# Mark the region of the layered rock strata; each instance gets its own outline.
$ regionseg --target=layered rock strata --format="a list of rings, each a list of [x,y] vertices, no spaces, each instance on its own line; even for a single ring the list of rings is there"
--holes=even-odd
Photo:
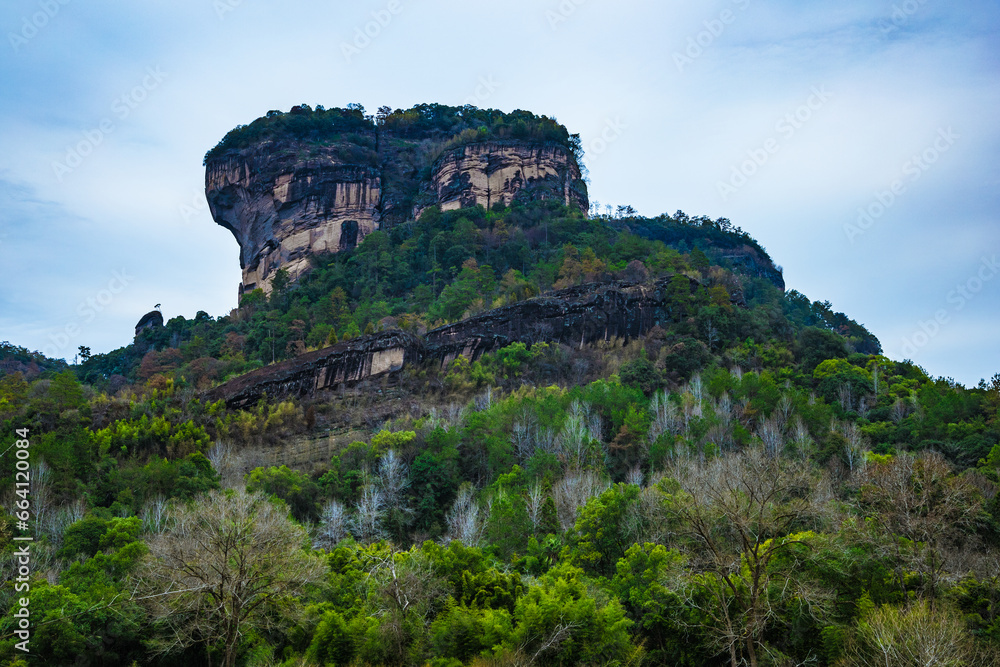
[[[474,361],[488,352],[515,342],[553,342],[579,347],[613,338],[632,339],[643,335],[657,325],[665,326],[672,316],[673,305],[667,294],[668,279],[662,279],[651,285],[619,282],[580,285],[493,310],[429,332],[422,338],[402,331],[380,332],[254,371],[213,389],[206,396],[210,401],[224,400],[229,407],[243,407],[254,403],[265,395],[273,399],[285,396],[311,396],[322,390],[398,373],[406,367],[426,361],[445,366],[461,355]],[[691,286],[694,290],[699,283],[691,279]]]
[[[664,279],[650,285],[616,282],[575,286],[490,311],[428,332],[425,337],[431,357],[439,358],[444,366],[461,355],[474,361],[483,354],[515,342],[552,342],[578,347],[612,338],[631,339],[644,335],[654,326],[664,324],[671,315],[671,306],[665,290],[668,281]]]
[[[293,281],[309,269],[312,255],[352,248],[378,227],[380,218],[381,176],[375,164],[374,151],[345,150],[343,145],[317,147],[294,144],[278,145],[268,144],[233,152],[206,164],[206,195],[214,220],[232,232],[240,246],[240,263],[243,274],[241,294],[259,287],[268,293],[276,270],[285,269]],[[344,155],[361,160],[345,162]]]
[[[335,388],[342,384],[350,385],[360,381],[398,372],[404,365],[418,363],[422,360],[425,350],[425,342],[413,335],[399,330],[374,334],[309,353],[248,373],[207,392],[206,399],[213,401],[224,400],[230,408],[240,408],[255,404],[263,397],[275,398],[312,395],[324,389]]]
[[[509,206],[517,199],[555,199],[567,206],[574,205],[586,211],[589,206],[579,167],[572,155],[562,146],[554,144],[532,144],[524,142],[494,141],[469,144],[448,151],[436,160],[431,173],[432,187],[438,203],[444,211],[480,205],[488,209],[498,203]]]
[[[367,133],[350,132],[328,141],[265,140],[245,148],[227,150],[206,159],[206,195],[214,221],[232,232],[240,246],[241,295],[260,287],[268,294],[277,271],[284,268],[293,282],[309,270],[312,256],[353,248],[378,227],[418,216],[424,208],[437,204],[444,210],[525,200],[551,199],[588,211],[587,189],[575,157],[562,145],[513,140],[472,143],[440,152],[445,140],[403,138],[373,129]]]

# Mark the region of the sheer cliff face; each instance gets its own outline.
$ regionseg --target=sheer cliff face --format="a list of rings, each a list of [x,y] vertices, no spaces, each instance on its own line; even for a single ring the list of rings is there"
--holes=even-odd
[[[575,205],[586,211],[589,206],[585,187],[577,162],[563,147],[556,145],[537,145],[525,142],[485,142],[466,145],[447,152],[436,161],[432,170],[432,188],[443,211],[478,205],[488,208],[497,203],[509,206],[517,199],[557,199],[567,206]]]
[[[259,287],[269,293],[276,270],[286,269],[293,281],[309,269],[309,256],[353,247],[378,226],[382,179],[375,165],[374,153],[359,146],[299,146],[269,142],[208,161],[206,173],[206,194],[214,220],[232,232],[240,246],[240,262],[243,273],[242,294]]]
[[[285,269],[294,281],[310,268],[310,256],[352,248],[383,223],[400,222],[437,203],[445,210],[478,205],[489,207],[499,202],[509,205],[516,200],[552,199],[588,211],[586,187],[575,159],[563,146],[516,141],[479,142],[449,150],[430,163],[442,141],[408,140],[386,134],[377,138],[374,128],[370,135],[348,134],[340,141],[322,144],[288,141],[268,141],[213,157],[206,162],[206,195],[214,221],[230,230],[238,240],[243,278],[240,294],[261,288],[268,294],[277,269]],[[429,180],[421,180],[420,174],[430,174]]]

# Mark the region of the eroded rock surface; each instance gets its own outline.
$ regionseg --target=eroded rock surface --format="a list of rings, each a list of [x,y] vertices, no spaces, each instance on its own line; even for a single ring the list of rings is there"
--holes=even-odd
[[[206,158],[206,195],[214,221],[230,230],[240,245],[240,263],[243,274],[240,295],[261,287],[268,294],[276,272],[284,268],[293,282],[309,269],[311,256],[352,248],[370,233],[384,225],[411,219],[428,206],[439,204],[444,210],[502,202],[507,205],[517,200],[553,199],[586,211],[589,206],[585,184],[575,158],[563,145],[514,139],[470,143],[443,151],[452,136],[401,136],[372,127],[370,131],[343,132],[334,139],[299,141],[291,139],[263,140],[252,145],[220,151]]]
[[[612,338],[632,339],[643,335],[656,325],[663,326],[671,315],[671,305],[666,293],[668,279],[662,279],[651,285],[628,283],[619,281],[575,286],[490,311],[428,332],[425,336],[429,354],[447,364],[460,355],[475,361],[484,353],[516,342],[555,342],[577,347]]]
[[[402,330],[377,333],[299,356],[246,374],[207,392],[206,399],[213,401],[224,400],[229,407],[238,408],[253,405],[263,397],[276,398],[291,396],[308,396],[325,389],[335,388],[341,384],[350,385],[363,380],[397,372],[406,365],[420,362],[425,352],[425,343],[419,338]]]
[[[627,340],[642,336],[655,326],[665,326],[672,316],[672,304],[667,292],[668,279],[662,279],[650,285],[624,282],[594,283],[571,287],[497,309],[430,331],[423,337],[400,331],[381,332],[306,354],[247,374],[213,389],[206,396],[210,401],[224,400],[228,406],[238,408],[256,403],[261,397],[308,396],[343,384],[349,386],[363,380],[396,374],[407,366],[429,361],[445,366],[461,355],[473,360],[492,350],[517,342],[552,342],[578,347],[615,337]],[[691,286],[694,290],[699,284],[691,278]]]
[[[586,211],[589,206],[579,167],[573,157],[564,147],[553,144],[536,144],[512,141],[495,141],[469,144],[446,152],[433,165],[431,180],[436,199],[443,211],[480,205],[488,209],[497,202],[509,207],[515,200],[556,199],[568,206],[574,205]]]
[[[206,163],[206,195],[214,221],[232,231],[240,246],[240,262],[243,273],[241,294],[259,287],[269,293],[271,280],[278,269],[286,268],[292,281],[308,270],[311,255],[353,247],[378,226],[381,179],[373,150],[362,144],[344,142],[324,146],[266,142],[260,145],[229,153]]]

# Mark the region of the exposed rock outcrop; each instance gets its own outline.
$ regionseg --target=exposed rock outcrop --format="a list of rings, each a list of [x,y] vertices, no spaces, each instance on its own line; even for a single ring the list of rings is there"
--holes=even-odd
[[[135,326],[135,336],[138,336],[144,329],[152,329],[162,327],[164,322],[162,314],[159,310],[154,310],[147,313],[139,320]]]
[[[431,331],[426,334],[429,355],[447,364],[460,355],[475,360],[485,353],[514,342],[556,342],[576,347],[613,338],[632,339],[643,335],[654,326],[663,324],[671,315],[671,303],[665,292],[669,279],[662,279],[651,285],[620,282],[586,284],[555,291],[546,295],[496,309]],[[698,283],[691,279],[692,289]]]
[[[206,156],[206,195],[214,221],[230,230],[240,244],[241,294],[260,288],[269,294],[276,271],[284,268],[293,282],[309,269],[311,256],[351,248],[379,227],[413,218],[428,206],[439,204],[445,210],[469,206],[547,199],[588,210],[587,190],[575,157],[568,147],[555,141],[505,138],[466,142],[456,146],[452,132],[427,130],[416,132],[386,129],[360,117],[344,120],[344,114],[328,122],[297,107],[286,116],[275,111],[259,121],[278,123],[283,128],[276,137],[263,128],[259,134],[222,142]],[[233,130],[238,135],[247,128]]]
[[[346,142],[320,146],[306,144],[269,142],[249,148],[231,152],[206,164],[206,194],[214,221],[232,231],[240,246],[240,263],[243,271],[242,294],[261,286],[268,293],[276,270],[284,267],[293,281],[308,269],[311,255],[353,247],[378,226],[381,179],[373,150],[363,144]]]
[[[492,141],[465,145],[448,151],[435,161],[431,175],[431,186],[436,196],[436,201],[444,211],[480,205],[488,209],[497,202],[509,207],[517,199],[557,199],[567,206],[574,205],[586,211],[589,206],[579,167],[572,155],[562,146],[555,144],[537,144],[515,141]]]
[[[655,326],[664,325],[671,318],[673,306],[667,292],[669,279],[662,279],[651,285],[619,282],[580,285],[496,309],[429,332],[422,338],[402,331],[381,332],[297,357],[247,374],[213,389],[206,396],[210,401],[224,400],[229,407],[241,407],[255,403],[262,397],[305,396],[344,384],[349,386],[363,380],[397,373],[407,366],[428,360],[445,366],[461,355],[473,360],[492,350],[517,342],[556,342],[577,347],[612,338],[632,339],[643,335]],[[691,278],[692,291],[699,284]]]
[[[421,362],[425,352],[425,343],[419,338],[402,330],[377,333],[300,356],[251,372],[210,390],[205,397],[212,401],[224,400],[229,407],[238,408],[254,404],[266,395],[271,398],[311,395],[318,391],[398,372],[406,365]]]

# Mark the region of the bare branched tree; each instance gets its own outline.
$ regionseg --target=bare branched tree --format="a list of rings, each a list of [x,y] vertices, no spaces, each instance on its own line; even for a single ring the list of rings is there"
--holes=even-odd
[[[911,414],[914,410],[914,403],[908,399],[901,398],[897,398],[894,402],[890,413],[890,417],[894,422],[898,423]]]
[[[153,649],[159,654],[172,653],[199,643],[205,645],[209,666],[212,662],[212,647],[223,646],[223,667],[235,666],[241,641],[249,630],[266,631],[288,617],[288,608],[284,605],[280,613],[270,608],[274,603],[300,594],[305,586],[320,579],[324,571],[322,560],[302,550],[306,532],[288,518],[286,513],[261,493],[231,492],[213,492],[196,504],[172,508],[168,515],[169,528],[149,540],[149,551],[139,570],[137,588],[144,593],[143,602],[162,632]]]
[[[866,467],[860,477],[859,511],[875,521],[881,535],[900,535],[911,541],[912,549],[903,552],[898,539],[888,540],[888,547],[894,552],[898,565],[899,583],[905,594],[903,568],[913,568],[925,575],[928,592],[932,600],[936,597],[939,582],[945,571],[947,549],[963,549],[982,509],[984,501],[983,495],[968,476],[953,475],[949,465],[938,452],[927,452],[918,457],[904,453],[898,454],[883,462],[874,462]]]
[[[511,443],[518,460],[523,463],[527,461],[534,455],[536,446],[536,440],[534,436],[534,429],[529,421],[518,420],[513,423],[511,433]]]
[[[558,446],[563,462],[568,468],[576,470],[582,469],[587,461],[591,439],[590,432],[582,418],[578,415],[569,414],[566,418],[558,437]]]
[[[796,416],[791,436],[791,441],[794,446],[796,453],[804,460],[808,458],[815,448],[815,443],[808,430],[807,426],[800,416]]]
[[[727,392],[723,392],[716,403],[715,412],[721,424],[729,427],[733,418],[733,406],[731,398]]]
[[[381,492],[385,510],[383,521],[384,527],[393,535],[400,536],[409,524],[414,513],[408,502],[405,492],[410,485],[409,466],[401,456],[394,450],[390,449],[380,458],[378,468],[378,486]]]
[[[777,421],[780,428],[783,429],[788,425],[794,410],[794,405],[788,393],[783,394],[776,407],[774,416]]]
[[[83,518],[86,513],[86,505],[82,499],[78,499],[48,512],[44,521],[41,525],[41,535],[46,535],[54,549],[61,547],[65,531],[68,526]]]
[[[258,462],[259,456],[252,455],[227,443],[216,442],[206,455],[213,467],[220,476],[220,486],[225,489],[245,487],[245,474],[262,463]]]
[[[601,443],[603,439],[602,428],[602,422],[599,414],[587,403],[575,400],[571,404],[565,421],[556,439],[555,445],[561,459],[571,468],[582,468],[594,453],[593,448],[594,443]]]
[[[477,546],[481,543],[485,528],[485,523],[479,507],[474,498],[474,488],[469,484],[463,484],[458,493],[455,501],[446,516],[447,530],[446,541],[457,540],[467,546]]]
[[[765,453],[772,458],[778,456],[783,452],[784,446],[784,436],[779,418],[775,415],[761,420],[757,430],[757,434],[760,438],[763,444]]]
[[[385,515],[385,503],[382,491],[373,484],[366,484],[362,489],[361,495],[356,506],[354,516],[350,525],[350,532],[359,542],[370,543],[385,537],[383,522]]]
[[[404,492],[410,486],[409,467],[399,454],[394,449],[390,449],[379,459],[378,472],[378,482],[383,494],[385,505],[390,508],[402,507],[405,502]]]
[[[558,456],[560,446],[557,432],[553,429],[548,427],[539,427],[535,427],[534,438],[537,448],[541,451],[551,453]]]
[[[37,463],[31,467],[30,476],[30,493],[33,515],[36,531],[40,531],[43,527],[53,504],[53,499],[51,491],[51,469],[43,459],[39,459]]]
[[[485,391],[474,398],[474,404],[477,411],[483,411],[489,409],[494,403],[495,399],[492,387],[488,387]]]
[[[846,443],[844,446],[844,455],[849,469],[852,474],[857,470],[864,466],[866,452],[868,451],[867,442],[865,437],[855,422],[844,422],[836,425],[837,430],[844,436]]]
[[[838,401],[842,409],[846,412],[852,411],[854,401],[852,387],[850,382],[845,382],[839,386],[837,394]]]
[[[571,471],[554,486],[553,493],[558,519],[563,530],[567,530],[575,524],[579,511],[589,499],[598,495],[610,488],[610,483],[590,470],[584,471]]]
[[[664,391],[659,391],[652,398],[649,411],[652,417],[649,436],[650,443],[654,441],[662,434],[666,433],[676,435],[682,430],[682,424],[677,406]]]
[[[776,554],[797,542],[785,538],[793,528],[801,525],[813,511],[803,491],[810,488],[806,465],[767,454],[760,448],[725,455],[706,462],[689,461],[678,464],[672,471],[685,495],[685,501],[676,504],[674,511],[696,545],[700,546],[697,561],[705,572],[697,578],[698,587],[709,595],[690,598],[711,622],[707,628],[719,648],[729,651],[732,666],[737,667],[744,655],[751,667],[756,667],[761,653],[764,633],[774,616],[769,593],[773,574],[769,565]],[[801,591],[790,585],[786,595],[800,595]]]
[[[371,554],[365,593],[368,603],[373,607],[374,615],[380,618],[380,638],[392,656],[394,664],[404,664],[414,623],[426,631],[435,609],[440,608],[450,589],[447,580],[436,572],[432,560],[417,548],[404,552],[387,551]]]
[[[873,611],[859,623],[854,635],[846,645],[843,658],[838,664],[842,667],[908,667],[912,665],[984,667],[996,664],[997,654],[987,655],[983,648],[976,645],[966,628],[966,624],[959,612],[933,608],[923,601],[916,601],[906,608],[885,605]]]
[[[859,417],[866,420],[875,401],[874,396],[862,396],[858,402],[857,412]]]
[[[143,526],[145,531],[153,534],[160,533],[164,528],[166,524],[167,512],[169,505],[167,500],[163,495],[159,495],[147,501],[144,506],[141,515]]]
[[[316,537],[313,543],[314,548],[330,550],[346,537],[349,525],[346,507],[339,500],[331,499],[324,504],[318,525],[316,529]]]
[[[704,399],[704,386],[700,374],[695,374],[688,384],[687,391],[682,393],[690,392],[696,401],[700,406]]]
[[[684,391],[681,395],[681,404],[683,424],[683,432],[685,436],[689,435],[691,421],[695,418],[699,418],[703,416],[703,406],[701,401],[690,391]]]
[[[537,533],[542,520],[543,511],[546,495],[542,485],[536,482],[529,488],[526,500],[526,507],[529,521],[531,522],[533,531]]]
[[[546,652],[558,651],[559,647],[570,639],[581,624],[563,619],[558,623],[545,635],[540,638],[532,637],[521,644],[514,653],[516,664],[527,667],[535,664]],[[538,644],[531,647],[531,641],[538,639]],[[529,652],[529,647],[535,650]]]

